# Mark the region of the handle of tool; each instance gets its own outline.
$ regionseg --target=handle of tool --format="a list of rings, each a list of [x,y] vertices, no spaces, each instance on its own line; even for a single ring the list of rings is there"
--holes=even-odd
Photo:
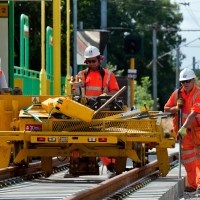
[[[180,180],[181,176],[181,148],[182,138],[180,134],[178,137],[179,142],[178,140],[179,146],[179,177],[178,177]],[[181,128],[182,124],[182,111],[181,107],[178,111],[178,130]]]
[[[126,89],[126,86],[123,86],[122,88],[109,99],[107,99],[109,100],[105,102],[99,109],[94,112],[94,116],[95,115],[98,113],[106,106],[110,103],[118,96]]]

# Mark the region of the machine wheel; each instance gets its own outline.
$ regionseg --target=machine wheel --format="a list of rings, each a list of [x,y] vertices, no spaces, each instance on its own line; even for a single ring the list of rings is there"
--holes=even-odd
[[[70,162],[69,173],[74,176],[87,175],[99,175],[99,166],[96,157],[84,157],[78,158],[70,157]]]

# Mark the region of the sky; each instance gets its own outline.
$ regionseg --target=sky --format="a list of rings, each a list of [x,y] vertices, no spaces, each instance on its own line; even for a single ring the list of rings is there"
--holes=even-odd
[[[180,11],[183,15],[183,21],[180,27],[181,30],[180,33],[185,39],[186,37],[186,42],[180,46],[180,50],[186,57],[182,62],[182,64],[180,68],[184,68],[186,67],[193,68],[193,58],[195,58],[195,67],[196,69],[200,69],[200,0],[174,0],[171,2],[177,2],[180,6]]]

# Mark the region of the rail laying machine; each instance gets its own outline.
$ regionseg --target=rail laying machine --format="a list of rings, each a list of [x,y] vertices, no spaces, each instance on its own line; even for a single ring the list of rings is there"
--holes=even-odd
[[[27,167],[34,158],[41,158],[41,165],[47,177],[53,172],[52,161],[52,157],[64,158],[68,158],[69,164],[69,173],[75,176],[82,175],[95,175],[99,174],[98,157],[106,157],[115,158],[115,171],[119,174],[126,170],[126,161],[129,157],[133,162],[133,166],[143,166],[147,163],[149,150],[155,148],[160,172],[161,176],[166,176],[170,168],[168,156],[168,148],[174,148],[175,144],[175,138],[172,132],[164,125],[169,116],[157,111],[146,112],[142,112],[138,110],[132,110],[128,111],[124,105],[114,97],[105,101],[94,109],[94,103],[92,109],[76,100],[65,97],[52,98],[52,96],[39,96],[35,97],[20,95],[0,95],[0,168],[4,168],[10,166],[11,164],[20,165]]]

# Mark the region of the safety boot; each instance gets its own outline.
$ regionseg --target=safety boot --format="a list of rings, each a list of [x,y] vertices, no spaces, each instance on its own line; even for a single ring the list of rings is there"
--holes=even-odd
[[[184,192],[195,192],[196,190],[196,189],[192,187],[186,186],[184,190]]]
[[[107,172],[108,178],[111,178],[115,176],[116,174],[116,173],[114,169],[115,166],[114,163],[110,163],[106,166],[107,168]]]

